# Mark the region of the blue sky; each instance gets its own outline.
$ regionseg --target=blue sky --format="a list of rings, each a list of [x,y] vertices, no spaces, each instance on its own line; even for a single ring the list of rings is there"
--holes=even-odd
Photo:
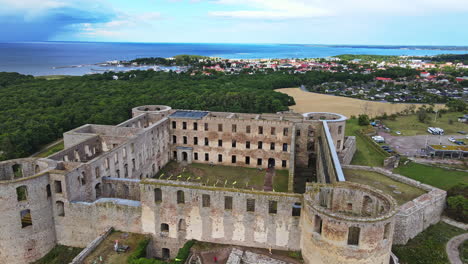
[[[468,0],[0,0],[0,42],[29,41],[102,41],[125,42],[189,42],[212,43],[282,43],[408,45],[468,45]]]

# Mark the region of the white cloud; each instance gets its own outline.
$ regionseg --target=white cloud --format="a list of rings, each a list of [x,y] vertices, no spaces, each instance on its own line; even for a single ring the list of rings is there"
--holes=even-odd
[[[78,26],[80,32],[79,34],[83,36],[92,37],[116,37],[123,36],[130,31],[134,30],[136,28],[151,28],[154,22],[162,19],[161,13],[157,12],[144,12],[146,13],[134,14],[122,14],[115,19],[109,22],[103,23],[83,23]]]
[[[360,16],[377,15],[393,15],[391,16],[405,15],[420,16],[432,13],[449,12],[464,12],[468,11],[468,0],[286,0],[216,0],[212,3],[223,5],[239,6],[239,10],[227,11],[215,11],[208,13],[212,16],[233,18],[256,19],[279,19],[302,18],[309,18],[327,16],[360,15]]]

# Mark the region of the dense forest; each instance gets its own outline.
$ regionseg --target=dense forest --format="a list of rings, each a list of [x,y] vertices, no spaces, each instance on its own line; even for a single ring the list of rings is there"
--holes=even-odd
[[[35,152],[42,146],[62,136],[62,133],[86,123],[107,124],[116,124],[130,118],[132,108],[139,105],[152,104],[170,105],[174,108],[258,113],[265,112],[274,112],[287,110],[289,105],[295,104],[293,98],[272,90],[276,88],[298,86],[301,81],[297,76],[279,73],[271,74],[243,75],[229,76],[225,75],[211,76],[195,75],[148,71],[134,71],[123,73],[109,73],[76,77],[69,77],[57,80],[45,80],[14,73],[0,73],[0,160],[23,157]],[[113,80],[113,75],[118,75],[120,80]]]

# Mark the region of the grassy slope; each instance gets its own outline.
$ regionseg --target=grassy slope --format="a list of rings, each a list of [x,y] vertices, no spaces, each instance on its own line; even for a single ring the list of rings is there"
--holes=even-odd
[[[457,120],[459,116],[463,116],[463,113],[457,112],[453,113],[447,113],[438,118],[435,123],[434,120],[435,114],[428,114],[429,118],[427,123],[423,123],[419,122],[416,114],[407,116],[402,116],[393,121],[389,120],[384,120],[385,125],[389,127],[393,132],[398,131],[402,132],[402,134],[406,136],[421,135],[427,135],[427,127],[439,127],[445,130],[445,134],[456,134],[457,131],[468,131],[467,125],[459,122]],[[452,124],[449,123],[449,120],[453,120]],[[460,137],[464,137],[461,134]]]
[[[51,155],[64,149],[64,143],[62,140],[62,142],[58,144],[46,149],[42,151],[36,155],[34,156],[42,158],[47,157]]]
[[[379,173],[359,170],[353,170],[345,169],[344,171],[346,179],[349,181],[368,185],[381,190],[385,193],[390,195],[397,200],[398,204],[400,205],[412,200],[417,197],[425,193],[425,191],[403,183],[394,180]],[[392,192],[395,190],[402,192],[399,194]],[[396,186],[396,188],[389,187],[391,186]]]
[[[430,227],[411,240],[406,245],[398,246],[393,246],[392,250],[399,259],[401,264],[448,264],[449,262],[445,251],[446,244],[451,238],[460,234],[464,233],[464,231],[444,223],[441,222]]]
[[[446,190],[455,185],[463,183],[468,183],[468,175],[466,172],[451,170],[430,166],[410,162],[406,165],[400,165],[394,172],[408,177],[422,182],[436,187]]]
[[[351,164],[356,165],[363,165],[377,167],[382,167],[385,156],[378,152],[374,150],[372,146],[370,146],[371,143],[366,141],[360,137],[356,132],[364,127],[359,126],[356,119],[349,119],[346,124],[346,130],[345,132],[346,136],[356,136],[356,140],[357,150],[352,160]]]
[[[57,245],[48,253],[42,258],[33,263],[34,264],[57,264],[70,263],[76,255],[77,256],[82,250],[82,248],[79,248],[69,247],[61,245]]]

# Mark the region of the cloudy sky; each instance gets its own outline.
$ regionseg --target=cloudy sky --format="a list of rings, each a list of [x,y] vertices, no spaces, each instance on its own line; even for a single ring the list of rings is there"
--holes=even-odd
[[[103,41],[126,42],[180,42],[223,43],[280,43],[351,44],[402,45],[468,45],[468,0],[0,0],[0,42],[29,41]]]

